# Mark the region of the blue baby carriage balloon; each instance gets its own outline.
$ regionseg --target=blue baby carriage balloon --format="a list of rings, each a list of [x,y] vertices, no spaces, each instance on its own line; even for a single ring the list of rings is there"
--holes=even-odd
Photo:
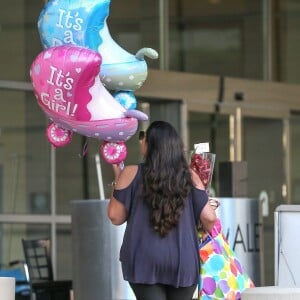
[[[110,0],[50,0],[45,6],[39,17],[38,24],[38,28],[42,44],[45,49],[54,46],[69,44],[87,47],[100,53],[102,57],[102,63],[100,71],[100,79],[107,89],[111,90],[134,91],[142,86],[147,77],[147,65],[144,56],[154,59],[158,58],[158,54],[153,48],[141,48],[135,55],[131,54],[118,45],[111,37],[107,24],[107,20],[109,13]]]

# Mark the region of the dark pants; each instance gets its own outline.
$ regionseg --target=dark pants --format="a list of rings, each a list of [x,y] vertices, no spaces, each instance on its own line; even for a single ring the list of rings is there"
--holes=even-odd
[[[189,287],[182,287],[176,288],[168,285],[158,284],[151,285],[141,284],[129,283],[134,292],[137,300],[191,300],[194,292],[197,286],[198,285],[194,285]]]

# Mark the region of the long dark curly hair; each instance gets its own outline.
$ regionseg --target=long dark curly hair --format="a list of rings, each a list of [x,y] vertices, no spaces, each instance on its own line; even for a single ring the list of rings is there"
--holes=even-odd
[[[150,223],[155,231],[159,233],[162,237],[166,236],[170,230],[178,224],[181,215],[188,195],[190,192],[192,184],[191,176],[185,154],[182,140],[172,125],[163,121],[154,121],[149,127],[146,132],[145,140],[147,149],[144,159],[143,174],[143,178],[145,198],[150,207]]]

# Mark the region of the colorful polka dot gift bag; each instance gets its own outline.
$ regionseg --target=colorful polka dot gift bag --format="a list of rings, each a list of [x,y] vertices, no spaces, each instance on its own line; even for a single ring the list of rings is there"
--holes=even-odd
[[[219,226],[219,230],[215,231],[199,245],[199,252],[201,264],[201,269],[199,279],[198,292],[199,290],[198,300],[237,300],[241,299],[241,293],[247,288],[254,287],[254,284],[244,270],[239,260],[234,252],[230,247]]]

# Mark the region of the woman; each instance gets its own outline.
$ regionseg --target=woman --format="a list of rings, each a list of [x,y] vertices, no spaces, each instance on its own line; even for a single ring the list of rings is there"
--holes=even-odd
[[[210,231],[215,223],[216,217],[215,212],[209,204],[207,195],[199,177],[190,169],[186,160],[182,141],[173,126],[163,121],[155,121],[149,127],[141,141],[142,153],[144,160],[143,164],[127,166],[122,170],[114,164],[115,183],[108,208],[108,216],[113,224],[120,225],[127,221],[126,229],[120,252],[120,258],[124,279],[128,281],[136,296],[137,300],[191,300],[199,279],[199,266],[198,243],[196,226],[200,220],[205,230]]]

